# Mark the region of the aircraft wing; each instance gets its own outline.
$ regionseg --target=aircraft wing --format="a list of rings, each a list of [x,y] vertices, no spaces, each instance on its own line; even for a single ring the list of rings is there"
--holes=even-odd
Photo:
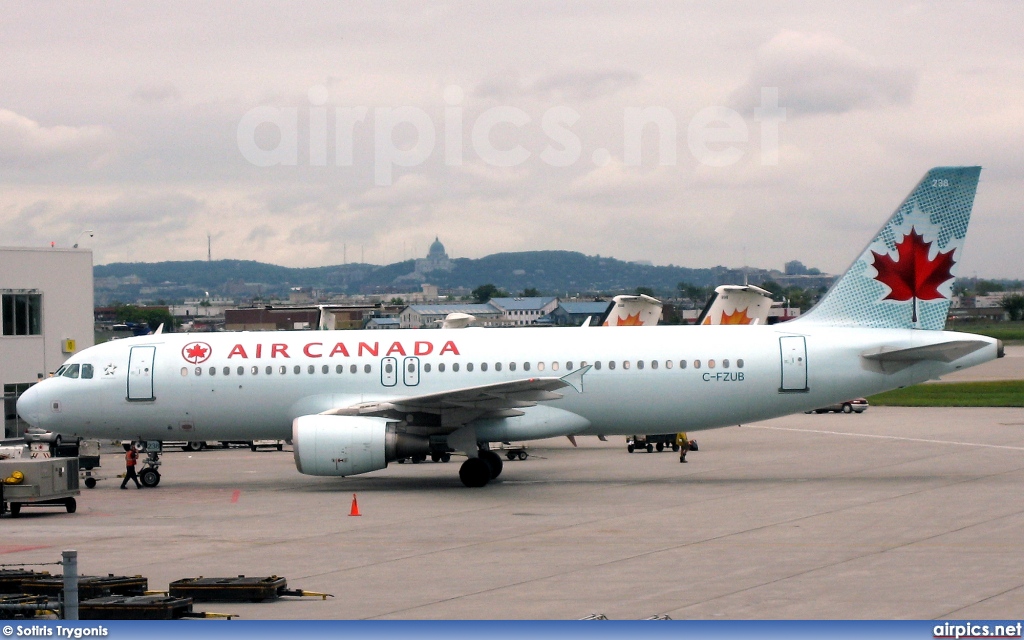
[[[424,395],[401,397],[385,400],[366,402],[324,411],[321,415],[343,415],[377,417],[400,417],[409,413],[419,412],[437,414],[449,419],[441,422],[456,422],[485,417],[512,417],[524,414],[519,409],[535,406],[538,402],[556,400],[564,397],[560,390],[570,386],[582,394],[583,375],[591,368],[587,366],[560,377],[540,377],[468,387]]]

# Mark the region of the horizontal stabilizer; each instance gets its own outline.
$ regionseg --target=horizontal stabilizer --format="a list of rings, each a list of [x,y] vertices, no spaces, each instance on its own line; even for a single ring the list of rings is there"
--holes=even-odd
[[[882,362],[896,362],[911,363],[921,361],[935,361],[949,363],[989,345],[987,341],[973,340],[956,340],[947,342],[917,347],[905,348],[882,347],[876,351],[861,354],[866,359]]]

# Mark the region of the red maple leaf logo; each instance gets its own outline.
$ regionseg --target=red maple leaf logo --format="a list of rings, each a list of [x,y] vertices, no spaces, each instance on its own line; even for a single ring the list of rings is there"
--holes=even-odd
[[[928,257],[933,242],[925,242],[923,235],[916,232],[916,228],[912,228],[896,245],[897,257],[894,261],[887,253],[880,254],[872,251],[873,261],[872,265],[877,271],[876,280],[890,288],[890,292],[882,300],[908,301],[913,300],[914,306],[912,320],[917,322],[916,300],[933,300],[946,298],[937,288],[954,277],[951,270],[955,263],[953,259],[954,248],[944,253],[939,251],[933,260]]]
[[[207,360],[211,352],[211,348],[208,344],[200,342],[186,344],[182,351],[182,355],[185,360],[194,364],[198,364]]]

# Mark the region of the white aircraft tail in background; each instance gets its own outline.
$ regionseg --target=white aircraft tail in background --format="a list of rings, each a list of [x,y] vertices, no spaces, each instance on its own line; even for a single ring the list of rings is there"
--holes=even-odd
[[[643,294],[639,295],[624,295],[614,296],[613,303],[604,321],[602,326],[656,326],[661,318],[663,303],[650,296]]]
[[[717,288],[698,319],[696,324],[703,325],[762,325],[766,323],[772,304],[771,293],[754,285],[722,285]]]

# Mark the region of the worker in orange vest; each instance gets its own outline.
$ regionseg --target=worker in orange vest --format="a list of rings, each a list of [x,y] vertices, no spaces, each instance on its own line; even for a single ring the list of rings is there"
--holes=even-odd
[[[138,457],[134,446],[130,446],[125,454],[126,472],[120,488],[125,489],[129,480],[134,480],[137,489],[143,488],[138,479],[135,468],[137,463]]]

